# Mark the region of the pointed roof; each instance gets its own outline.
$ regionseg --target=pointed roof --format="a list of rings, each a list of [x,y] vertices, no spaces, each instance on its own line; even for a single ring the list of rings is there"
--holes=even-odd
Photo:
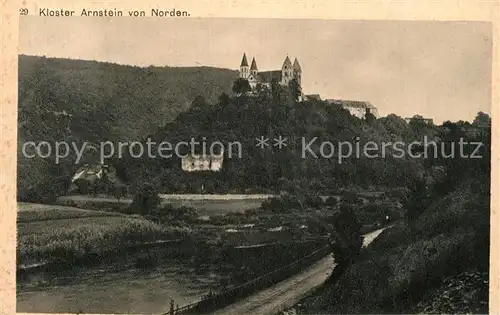
[[[247,66],[248,66],[247,57],[246,59],[246,54],[244,53],[241,63],[240,67]]]
[[[255,58],[253,58],[252,61],[251,65],[250,70],[258,70],[256,63]]]
[[[289,55],[287,55],[282,67],[282,68],[286,66],[292,66],[292,64],[288,56]]]
[[[299,63],[297,58],[295,58],[293,65],[293,69],[298,71],[301,72],[301,67]]]

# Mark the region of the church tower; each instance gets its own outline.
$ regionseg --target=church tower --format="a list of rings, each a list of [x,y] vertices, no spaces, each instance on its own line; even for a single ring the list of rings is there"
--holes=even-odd
[[[249,75],[249,68],[247,60],[246,54],[244,53],[240,66],[240,70],[239,77],[245,79],[247,79]]]
[[[288,84],[293,77],[293,71],[292,64],[288,56],[288,54],[282,66],[282,84],[284,85],[288,85]]]
[[[253,58],[252,61],[250,69],[250,73],[255,76],[258,74],[258,69],[256,63],[255,58]]]
[[[296,79],[299,85],[300,87],[301,85],[301,78],[302,72],[301,67],[299,63],[297,58],[295,58],[293,65],[293,75],[295,79]]]

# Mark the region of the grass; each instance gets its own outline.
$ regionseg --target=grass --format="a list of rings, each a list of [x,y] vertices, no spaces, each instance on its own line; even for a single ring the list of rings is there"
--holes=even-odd
[[[125,249],[129,246],[141,243],[182,238],[191,232],[188,228],[169,227],[163,226],[141,218],[135,217],[96,212],[94,216],[92,211],[67,208],[63,210],[52,210],[19,212],[21,219],[33,219],[38,215],[44,221],[32,221],[18,222],[18,244],[17,248],[18,266],[23,266],[54,261],[75,261],[90,255],[100,256],[116,250]],[[47,218],[58,218],[51,220]]]
[[[121,216],[121,214],[101,211],[88,210],[71,207],[52,205],[44,205],[28,203],[19,203],[18,208],[17,223],[23,223],[41,221],[69,219],[73,219],[89,217],[100,217]]]
[[[229,199],[225,200],[167,200],[163,202],[168,203],[173,205],[175,207],[185,206],[192,207],[198,210],[201,215],[208,215],[225,214],[235,212],[242,213],[247,210],[259,208],[262,203],[262,200],[256,199]]]
[[[162,199],[162,204],[165,205],[169,204],[175,207],[179,207],[183,206],[195,208],[200,215],[223,215],[229,213],[242,213],[248,210],[261,208],[260,207],[264,199],[255,197],[256,198],[240,199],[235,198],[221,199],[201,199],[188,197],[184,199],[179,197]],[[97,209],[106,212],[114,212],[127,213],[131,200],[129,199],[120,201],[107,199],[99,199],[99,197],[91,199],[65,197],[59,199],[58,203],[64,206],[70,205],[88,209]],[[204,195],[200,195],[202,198]]]

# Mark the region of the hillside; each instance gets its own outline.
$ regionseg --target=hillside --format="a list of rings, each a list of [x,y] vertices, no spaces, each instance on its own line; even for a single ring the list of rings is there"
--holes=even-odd
[[[118,140],[134,141],[175,118],[179,112],[186,110],[194,98],[199,95],[213,102],[223,92],[229,92],[237,71],[206,67],[152,67],[144,68],[92,61],[48,58],[22,55],[19,58],[19,102],[20,112],[36,110],[37,103],[43,103],[46,109],[58,112],[65,111],[74,117],[70,127],[74,138],[85,140]],[[25,125],[26,129],[33,131],[37,129],[38,125]],[[19,124],[28,123],[24,121],[21,115]],[[50,121],[43,121],[39,123],[50,123]],[[40,91],[43,87],[47,91]]]
[[[428,167],[441,165],[444,177],[433,173],[434,181],[416,187],[404,202],[405,219],[381,234],[368,249],[355,259],[354,264],[347,269],[338,282],[325,283],[319,290],[299,303],[297,307],[297,314],[398,313],[488,313],[488,284],[490,229],[490,190],[491,130],[489,126],[478,127],[481,123],[477,118],[474,123],[445,123],[440,137],[442,142],[448,145],[457,144],[459,139],[484,144],[480,150],[482,158],[468,159],[459,157],[435,160]]]
[[[187,109],[194,98],[199,95],[214,102],[221,93],[230,91],[232,82],[238,73],[233,70],[204,67],[179,68],[169,67],[153,67],[143,68],[91,61],[49,58],[20,55],[19,60],[19,105],[18,122],[19,126],[18,147],[18,195],[23,199],[38,201],[41,195],[51,195],[64,189],[60,187],[75,169],[74,156],[70,156],[59,165],[55,165],[53,159],[24,158],[21,151],[22,145],[26,141],[46,141],[52,144],[57,141],[75,142],[80,144],[86,141],[94,142],[109,141],[137,141],[172,120],[181,112]]]
[[[362,154],[358,157],[355,153],[339,161],[338,143],[344,142],[354,147],[359,140],[360,147],[369,142],[377,143],[380,149],[383,142],[422,140],[422,135],[426,135],[431,139],[437,136],[439,127],[407,124],[402,118],[392,115],[372,121],[358,119],[339,106],[316,100],[296,102],[290,89],[275,85],[273,91],[264,92],[257,97],[230,97],[222,95],[216,105],[201,98],[196,99],[190,108],[157,132],[150,135],[153,142],[159,143],[166,140],[174,144],[180,141],[188,141],[192,137],[201,142],[205,137],[208,149],[211,142],[218,141],[226,144],[226,155],[222,172],[185,173],[180,168],[180,158],[156,159],[145,159],[125,158],[120,161],[130,180],[140,183],[149,182],[159,186],[161,192],[195,193],[203,186],[209,192],[242,192],[246,190],[261,191],[278,191],[289,185],[324,193],[349,186],[368,187],[372,186],[394,187],[410,185],[416,180],[423,176],[423,159],[413,159],[407,156],[394,158],[390,147],[384,157],[380,151],[378,158],[370,158]],[[255,139],[267,135],[270,145],[265,149],[256,148]],[[229,157],[229,142],[241,143],[241,157],[234,153]],[[275,137],[287,137],[286,147],[280,149],[272,145]],[[308,152],[303,156],[305,144],[316,137],[317,139],[310,147],[318,156]],[[330,145],[320,145],[324,142],[331,143],[335,152],[331,153]]]

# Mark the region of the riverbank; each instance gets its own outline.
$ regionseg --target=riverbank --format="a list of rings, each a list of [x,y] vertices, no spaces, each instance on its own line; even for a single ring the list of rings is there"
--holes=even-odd
[[[98,211],[58,205],[44,205],[20,203],[18,211],[18,250],[17,295],[19,312],[54,312],[159,313],[167,311],[171,299],[180,306],[198,301],[209,292],[226,290],[271,271],[308,254],[324,244],[325,238],[309,238],[314,227],[306,221],[316,215],[312,211],[304,214],[236,213],[211,216],[209,220],[199,219],[197,212],[182,208],[183,218],[174,220],[169,216],[177,212],[167,208],[151,218],[105,211]],[[182,225],[168,226],[173,223]]]
[[[226,307],[216,311],[212,314],[217,315],[248,314],[273,315],[292,306],[296,303],[309,292],[324,283],[330,276],[332,271],[336,267],[334,257],[330,254],[298,273],[288,278],[277,283],[269,288],[260,291],[248,297]],[[367,247],[387,228],[383,228],[371,232],[364,235],[363,242],[363,247]]]
[[[297,303],[295,307],[297,314],[368,313],[411,313],[415,312],[456,313],[488,313],[488,288],[489,204],[484,195],[476,192],[481,183],[469,181],[464,183],[457,189],[431,203],[411,225],[401,222],[390,229],[384,231],[357,259],[335,284],[325,284],[310,296]],[[447,292],[448,297],[441,300],[436,292]],[[466,297],[464,302],[460,297]]]

